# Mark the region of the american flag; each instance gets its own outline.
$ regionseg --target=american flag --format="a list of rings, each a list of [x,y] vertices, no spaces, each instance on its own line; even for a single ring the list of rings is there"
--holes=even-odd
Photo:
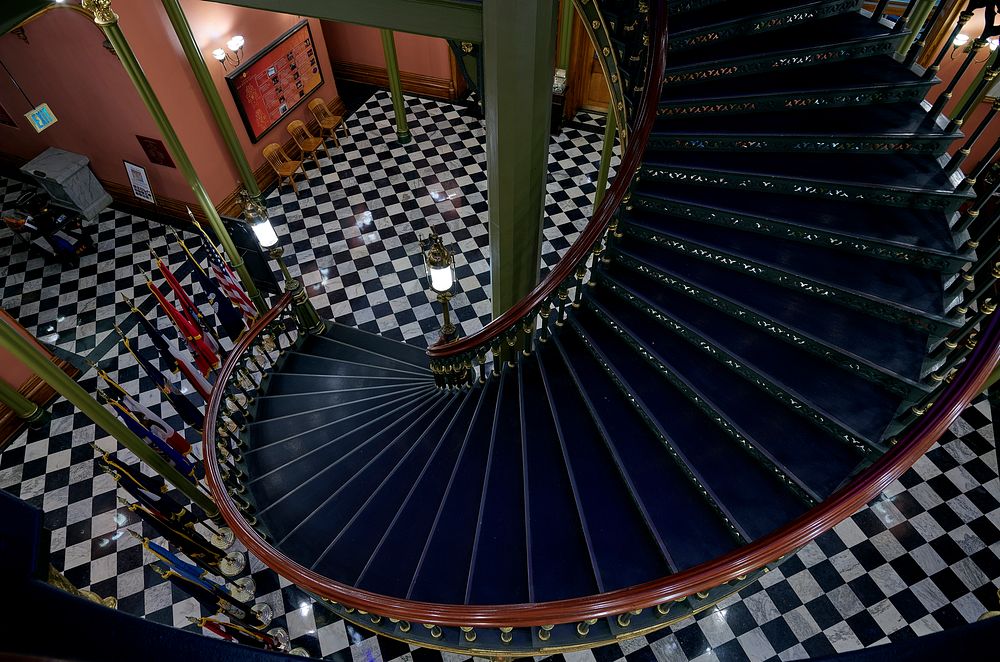
[[[227,263],[218,251],[212,241],[199,224],[195,221],[196,225],[204,237],[210,267],[222,290],[232,303],[237,306],[246,318],[249,325],[257,316],[257,311],[244,291]],[[193,213],[188,209],[189,214],[194,221]]]

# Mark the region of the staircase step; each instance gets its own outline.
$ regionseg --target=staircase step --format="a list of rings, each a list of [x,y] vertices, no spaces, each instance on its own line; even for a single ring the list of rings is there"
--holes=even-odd
[[[704,486],[733,518],[733,523],[747,539],[758,539],[806,510],[806,505],[772,472],[741,451],[739,446],[667,380],[642,358],[624,338],[596,319],[589,310],[581,309],[574,325],[577,332],[597,354],[598,358],[612,370],[621,388],[635,403],[660,438],[670,445]],[[682,360],[694,355],[690,353],[675,358]]]
[[[815,109],[902,103],[921,103],[931,87],[940,82],[936,79],[927,80],[889,55],[866,58],[863,62],[835,62],[808,68],[771,71],[724,80],[665,86],[661,95],[658,112],[659,116],[701,116]]]
[[[325,542],[326,546],[311,567],[324,575],[353,585],[370,558],[369,552],[387,531],[413,487],[416,477],[424,471],[440,446],[443,434],[451,420],[460,412],[465,399],[458,396],[425,411],[414,427],[403,433],[399,441],[360,472],[349,477],[342,492],[330,500],[316,516],[316,549]],[[359,481],[360,489],[350,487],[350,481]]]
[[[728,2],[730,0],[671,0],[667,5],[668,15],[672,17],[676,17],[708,7]]]
[[[625,482],[613,469],[613,461],[599,429],[590,418],[584,415],[585,403],[574,379],[559,355],[546,347],[535,355],[541,365],[542,375],[566,464],[579,496],[580,510],[585,513],[595,562],[603,590],[608,591],[634,585],[658,576],[668,574],[671,570]]]
[[[842,429],[862,439],[879,440],[904,398],[850,371],[840,368],[748,325],[734,325],[724,313],[666,288],[660,288],[654,281],[633,275],[625,284],[627,273],[620,281],[611,275],[602,277],[603,285],[596,294],[601,305],[610,310],[621,311],[615,317],[642,338],[652,338],[652,328],[656,333],[673,332],[699,346],[712,348],[711,355],[755,381],[767,383],[790,396],[789,401],[809,402],[810,407],[841,426],[836,432],[842,435]]]
[[[305,528],[307,532],[313,527],[304,526],[308,518],[342,485],[397,438],[399,434],[418,422],[430,407],[446,401],[442,394],[435,394],[398,412],[378,426],[370,425],[337,437],[330,437],[324,444],[315,444],[316,451],[308,455],[306,462],[296,458],[291,462],[267,473],[261,472],[264,468],[248,460],[247,467],[252,477],[248,486],[259,506],[257,515],[266,525],[277,546],[307,565],[316,559],[316,555],[302,556],[299,545],[283,546],[283,541]]]
[[[901,264],[888,273],[884,270],[871,271],[866,261],[859,256],[843,254],[834,258],[812,246],[736,231],[720,232],[709,226],[672,219],[668,227],[659,226],[654,233],[627,224],[625,234],[650,244],[640,257],[648,257],[665,249],[723,265],[732,270],[809,293],[897,322],[943,334],[957,327],[957,322],[944,316],[943,289],[939,275]],[[630,253],[637,250],[630,245]]]
[[[794,478],[820,499],[825,498],[837,488],[843,479],[871,454],[869,447],[857,445],[836,437],[803,416],[796,415],[785,406],[754,385],[733,379],[724,366],[711,362],[702,362],[698,369],[682,377],[693,391],[698,393],[702,404],[714,408],[731,428],[734,438],[738,435],[748,444],[752,444],[758,450],[758,461],[780,468],[787,474],[794,472]],[[666,367],[665,352],[660,348],[653,348],[651,357],[659,357],[655,363]],[[589,366],[592,355],[582,350],[576,363]],[[564,334],[559,340],[569,346],[575,334]],[[633,436],[616,436],[616,441],[630,441]],[[638,455],[638,463],[646,455]],[[704,521],[712,521],[706,517],[699,517]]]
[[[528,545],[526,523],[526,488],[524,484],[524,465],[517,370],[508,368],[501,375],[500,394],[489,441],[489,455],[481,495],[469,494],[471,498],[480,497],[475,541],[466,589],[465,604],[507,604],[529,602]]]
[[[327,328],[324,336],[329,339],[360,348],[373,350],[377,353],[392,357],[402,362],[425,368],[430,364],[425,350],[405,343],[385,338],[379,335],[334,322],[326,321]]]
[[[386,353],[385,340],[380,338],[381,342],[370,347],[361,347],[347,343],[342,340],[324,336],[310,336],[300,350],[301,353],[329,359],[344,360],[364,363],[370,365],[376,365],[391,369],[430,375],[428,357],[424,353],[419,363],[407,362]]]
[[[374,374],[342,374],[336,375],[309,373],[276,372],[265,376],[266,393],[280,395],[306,394],[316,392],[336,391],[342,389],[377,387],[401,387],[412,384],[427,384],[427,379],[412,377],[391,377]]]
[[[540,361],[524,360],[519,368],[522,442],[524,448],[528,522],[530,585],[532,602],[550,601],[592,594],[604,590],[598,584],[587,522],[587,514],[580,507],[560,444],[541,373]]]
[[[878,156],[855,154],[767,154],[703,152],[646,152],[640,173],[645,181],[668,181],[715,188],[731,188],[743,191],[763,191],[824,199],[845,199],[881,205],[938,210],[951,213],[973,196],[967,192],[956,192],[956,187],[961,181],[961,174],[947,175],[936,158],[929,155],[906,155]]]
[[[469,437],[469,427],[477,411],[484,389],[473,389],[466,393],[460,408],[441,436],[439,446],[422,471],[414,477],[412,488],[377,543],[369,547],[363,546],[360,540],[351,538],[347,544],[358,549],[356,557],[364,560],[365,564],[358,572],[356,585],[367,590],[393,596],[406,596],[418,564],[424,544],[436,527],[437,506],[441,503]],[[367,548],[372,550],[370,554],[363,553]]]
[[[265,395],[258,397],[254,417],[258,421],[282,420],[288,425],[288,418],[303,415],[308,419],[310,412],[323,413],[339,417],[343,412],[374,405],[406,395],[413,395],[428,389],[430,385],[419,384],[383,386],[363,389],[344,389],[332,391],[314,392],[309,394]]]
[[[957,131],[947,131],[946,121],[929,113],[930,104],[910,102],[871,106],[865,113],[846,113],[840,110],[826,108],[797,110],[794,118],[783,112],[768,112],[733,115],[721,123],[716,117],[695,115],[659,119],[654,126],[648,145],[650,149],[665,151],[781,152],[848,153],[891,154],[907,153],[940,155],[963,134]]]
[[[831,200],[820,206],[800,196],[748,191],[741,191],[736,195],[720,193],[712,188],[665,182],[640,182],[633,195],[633,205],[646,211],[708,223],[861,254],[872,257],[955,273],[974,258],[971,251],[955,251],[956,240],[949,226],[950,215],[942,211],[880,206],[863,202]],[[964,233],[958,240],[964,244]]]
[[[724,305],[711,299],[717,294],[764,320],[772,320],[798,333],[816,338],[828,345],[854,352],[871,364],[880,366],[902,378],[915,381],[921,379],[923,358],[929,342],[928,330],[890,321],[837,303],[805,291],[791,290],[767,281],[756,281],[751,288],[739,278],[735,278],[728,267],[682,254],[665,254],[626,236],[616,247],[615,261],[629,268],[649,275],[675,289],[684,289],[687,283],[706,293],[698,299],[719,306]]]
[[[641,499],[649,508],[650,517],[669,552],[671,565],[680,571],[737,547],[738,537],[725,520],[687,478],[661,442],[638,416],[629,414],[632,410],[626,397],[609,378],[601,366],[574,333],[564,333],[555,340],[565,363],[573,372],[577,382],[588,384],[584,393],[590,415],[607,431],[615,430],[608,438]],[[699,536],[690,536],[688,532],[693,521],[698,521]]]
[[[668,47],[671,53],[691,48],[714,47],[725,40],[753,35],[806,23],[838,14],[857,10],[862,4],[861,0],[759,0],[743,2],[729,2],[720,7],[710,6],[675,17],[670,22],[670,36]]]
[[[427,507],[436,509],[435,521],[427,539],[423,541],[424,545],[406,597],[413,600],[454,604],[464,604],[476,532],[482,488],[485,480],[488,458],[489,439],[495,415],[500,380],[490,379],[485,386],[475,416],[468,429],[468,437],[440,504],[428,503]]]
[[[372,436],[372,440],[317,472],[309,485],[304,485],[300,493],[312,488],[322,499],[318,501],[302,496],[294,506],[289,498],[282,506],[283,516],[288,520],[297,525],[277,540],[276,546],[311,569],[334,579],[346,580],[336,557],[330,559],[330,553],[346,526],[355,522],[371,499],[401,491],[393,482],[412,458],[426,458],[437,439],[434,434],[442,417],[449,417],[459,402],[459,398],[445,397],[419,409],[406,425],[394,424]],[[383,530],[388,521],[371,521],[364,524]]]
[[[339,374],[343,371],[347,374],[366,374],[385,376],[407,377],[418,379],[433,380],[431,373],[420,368],[412,367],[388,367],[381,365],[383,360],[361,354],[352,359],[346,358],[332,358],[302,351],[290,351],[285,356],[285,364],[289,372],[306,372],[311,369],[317,372],[332,374]],[[370,357],[376,362],[369,362]]]
[[[693,49],[670,53],[664,81],[665,88],[708,80],[727,81],[734,78],[764,72],[776,72],[799,68],[810,68],[815,65],[855,60],[858,67],[871,66],[870,57],[892,55],[908,32],[891,30],[859,13],[851,12],[836,15],[801,26],[795,25],[772,32],[743,37],[714,45],[709,49]]]

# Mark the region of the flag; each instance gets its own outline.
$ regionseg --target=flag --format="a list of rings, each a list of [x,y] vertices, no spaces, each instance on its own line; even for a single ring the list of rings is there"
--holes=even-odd
[[[165,569],[157,564],[152,564],[153,569],[162,577],[193,597],[211,613],[222,613],[233,619],[240,621],[251,627],[261,628],[266,627],[252,610],[246,608],[244,603],[235,603],[227,597],[214,591],[203,583],[179,573],[172,569]]]
[[[97,461],[100,467],[105,471],[113,475],[120,485],[127,481],[137,489],[148,492],[154,500],[164,499],[169,501],[173,501],[170,497],[165,496],[169,489],[164,479],[160,476],[148,476],[141,473],[138,466],[131,466],[121,463],[116,456],[103,450],[92,441],[91,444],[99,454]],[[184,510],[181,505],[174,502],[177,508]]]
[[[228,336],[235,341],[246,328],[240,311],[236,309],[231,300],[221,291],[218,281],[210,277],[195,258],[179,235],[171,230],[191,264],[193,265],[192,276],[199,284],[217,318]]]
[[[219,366],[219,359],[204,340],[199,327],[190,324],[186,315],[179,311],[170,304],[151,280],[147,280],[147,286],[161,307],[171,320],[180,334],[186,341],[199,371],[206,377],[211,370]]]
[[[268,634],[258,632],[237,623],[220,621],[212,618],[197,618],[189,617],[190,621],[199,627],[203,628],[232,643],[237,643],[267,650],[277,651],[282,650],[281,645],[277,639]]]
[[[146,335],[157,349],[161,360],[172,366],[173,371],[180,371],[187,379],[191,385],[202,397],[207,402],[211,397],[212,386],[190,362],[185,359],[162,335],[153,323],[148,320],[139,309],[126,300]],[[203,418],[193,404],[183,412],[172,400],[171,403],[186,422],[200,430],[203,425]],[[188,418],[192,408],[194,409],[196,422]]]
[[[181,311],[192,326],[200,331],[205,341],[215,354],[219,354],[219,347],[214,338],[205,325],[201,313],[190,297],[164,261],[153,253],[157,266],[180,305]]]
[[[138,534],[129,529],[130,534],[141,541],[144,547],[159,559],[167,564],[180,574],[184,575],[202,583],[214,592],[222,594],[226,599],[242,606],[247,603],[236,598],[228,585],[215,582],[207,577],[208,572],[197,565],[184,561],[165,548]],[[251,606],[246,605],[248,612]]]
[[[224,558],[224,553],[210,544],[203,536],[192,529],[184,527],[175,522],[164,517],[140,503],[124,503],[126,508],[137,515],[155,531],[172,545],[198,564],[203,564],[217,574],[221,574],[220,565]]]
[[[129,393],[95,364],[91,364],[100,376],[109,386],[113,387],[128,409],[132,411],[142,424],[149,429],[178,452],[185,455],[191,452],[191,446],[184,437],[158,416],[131,397]],[[123,335],[124,344],[128,350],[144,368],[147,372],[151,371],[155,374],[149,376],[155,381],[162,380],[164,387],[160,383],[156,384],[165,394],[169,394],[173,387],[159,371],[139,356],[132,349],[127,339]],[[121,334],[120,329],[116,326],[116,330]]]
[[[141,422],[137,416],[119,400],[111,398],[102,392],[98,393],[104,396],[106,406],[119,417],[132,432],[142,440],[168,463],[193,482],[199,479],[200,473],[193,464],[164,440],[155,434]]]
[[[217,250],[213,242],[188,209],[189,214],[195,225],[204,237],[208,261],[214,276],[219,283],[222,290],[232,303],[240,309],[247,321],[248,326],[257,317],[257,311],[253,304],[238,282],[234,274],[225,260]]]

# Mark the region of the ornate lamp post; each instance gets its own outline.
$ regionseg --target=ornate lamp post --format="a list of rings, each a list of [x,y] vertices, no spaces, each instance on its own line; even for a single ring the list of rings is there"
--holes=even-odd
[[[440,238],[433,232],[421,242],[423,250],[429,288],[437,294],[437,300],[441,303],[443,311],[443,324],[438,342],[449,342],[457,338],[457,328],[451,323],[449,304],[452,295],[450,291],[455,281],[455,274],[454,257],[443,244]]]
[[[266,213],[266,209],[261,203],[251,203],[245,210],[246,216],[251,219],[251,226],[261,247],[268,251],[269,255],[276,260],[285,279],[284,286],[286,291],[292,295],[292,300],[295,306],[295,313],[301,329],[310,334],[319,334],[325,332],[325,324],[311,303],[303,285],[299,280],[293,278],[282,258],[284,250],[278,245],[278,237]]]

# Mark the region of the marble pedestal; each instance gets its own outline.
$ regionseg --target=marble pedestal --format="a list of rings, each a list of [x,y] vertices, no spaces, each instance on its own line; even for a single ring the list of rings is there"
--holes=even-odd
[[[103,188],[88,166],[90,160],[85,156],[51,147],[21,167],[21,171],[34,178],[37,182],[49,195],[54,205],[79,212],[89,220],[94,220],[100,212],[112,202],[112,198]]]

